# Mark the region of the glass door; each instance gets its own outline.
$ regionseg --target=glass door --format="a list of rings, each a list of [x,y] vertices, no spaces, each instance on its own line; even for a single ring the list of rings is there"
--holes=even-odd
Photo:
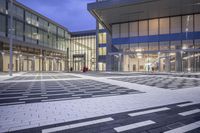
[[[85,55],[74,55],[73,58],[73,70],[78,72],[82,71],[85,66]]]

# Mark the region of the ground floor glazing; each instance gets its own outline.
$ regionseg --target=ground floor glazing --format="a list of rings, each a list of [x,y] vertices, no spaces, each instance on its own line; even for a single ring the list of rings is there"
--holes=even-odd
[[[200,72],[200,52],[185,52],[182,51],[178,52],[170,52],[166,53],[162,52],[150,53],[143,53],[137,52],[139,53],[126,54],[124,55],[120,54],[112,55],[113,57],[112,69],[115,71],[121,71],[140,72]]]

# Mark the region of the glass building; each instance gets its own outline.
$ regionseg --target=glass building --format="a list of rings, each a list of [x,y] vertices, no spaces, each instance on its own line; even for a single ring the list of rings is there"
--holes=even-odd
[[[106,31],[100,23],[97,23],[97,42],[98,46],[97,44],[98,49],[97,54],[98,52],[98,65],[97,63],[98,67],[98,70],[101,71],[106,71],[106,66],[107,50],[107,35]]]
[[[70,52],[69,61],[70,68],[73,68],[75,72],[76,71],[82,71],[82,70],[84,66],[88,68],[88,70],[93,71],[97,70],[96,69],[96,30],[91,30],[93,31],[89,31],[75,32],[71,33],[71,43],[69,49]]]
[[[87,31],[73,32],[68,31],[68,29],[18,2],[14,0],[14,4],[11,11],[10,0],[0,0],[0,72],[9,71],[10,56],[9,53],[9,40],[12,32],[13,42],[13,71],[71,71],[82,71],[85,66],[91,71],[119,71],[142,72],[200,72],[200,0],[160,0],[156,1],[142,0],[97,0],[96,2],[88,4],[88,10],[96,19],[96,29]],[[13,15],[13,25],[10,24],[11,12]]]
[[[68,31],[68,29],[51,20],[29,8],[18,2],[14,0],[13,7],[11,10],[11,5],[9,0],[0,0],[0,72],[3,71],[4,72],[9,71],[10,56],[9,51],[9,39],[11,36],[11,32],[12,30],[13,42],[13,71],[17,72],[20,71],[69,71],[71,67],[75,71],[81,71],[85,66],[90,70],[96,70],[96,30],[91,31],[87,31],[72,33]],[[10,24],[11,12],[13,16],[13,25],[11,26]]]
[[[151,71],[164,72],[200,72],[200,1],[190,0],[165,0],[151,1],[145,0],[141,1],[129,0],[100,0],[93,3],[88,4],[88,9],[90,12],[105,29],[107,32],[107,44],[106,69],[110,71],[153,72]]]

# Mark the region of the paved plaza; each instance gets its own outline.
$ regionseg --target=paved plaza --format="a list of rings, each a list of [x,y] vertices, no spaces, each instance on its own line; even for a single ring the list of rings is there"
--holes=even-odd
[[[50,133],[54,132],[71,133],[156,133],[200,133],[200,81],[199,74],[188,75],[184,74],[158,74],[138,73],[116,72],[107,72],[71,73],[51,72],[53,73],[16,73],[12,78],[4,74],[0,76],[0,132],[33,133]]]

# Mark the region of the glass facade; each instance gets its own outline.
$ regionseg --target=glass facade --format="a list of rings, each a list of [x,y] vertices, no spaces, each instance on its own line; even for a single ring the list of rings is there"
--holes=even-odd
[[[99,23],[98,24],[98,41],[97,39],[98,45],[98,70],[101,71],[106,71],[106,66],[107,50],[107,34],[103,26]]]
[[[13,24],[14,35],[14,39],[21,41],[22,41],[36,45],[39,45],[50,48],[63,51],[66,51],[69,46],[70,40],[70,36],[67,30],[57,25],[50,22],[44,18],[41,17],[34,12],[31,11],[25,8],[20,6],[18,3],[16,5],[14,1],[14,4],[12,10],[10,8],[10,4],[9,1],[4,0],[0,0],[0,25],[1,23],[0,30],[0,35],[5,37],[7,33],[9,37],[10,25],[10,20],[9,15],[11,11],[12,11],[14,17]],[[6,2],[8,2],[8,9],[6,9]],[[8,13],[5,12],[8,11]]]
[[[13,7],[11,11],[11,5],[9,1],[5,0],[0,0],[0,36],[7,40],[10,36],[10,30],[13,30],[13,43],[17,42],[17,46],[13,46],[14,55],[13,56],[14,67],[13,71],[69,71],[72,66],[74,71],[78,71],[82,70],[84,66],[91,70],[96,70],[96,34],[90,35],[83,35],[76,37],[71,37],[71,33],[69,33],[67,29],[41,15],[36,12],[25,7],[16,1],[14,1]],[[9,44],[6,42],[0,41],[1,48],[0,51],[5,53],[3,61],[4,63],[3,70],[0,71],[8,71],[9,57]],[[13,17],[13,29],[10,29],[10,14],[12,11]],[[102,34],[100,38],[102,43],[106,43],[105,34]],[[79,59],[84,60],[84,64],[79,63]]]
[[[6,0],[0,0],[0,13],[5,13],[6,11]]]
[[[5,15],[1,15],[0,13],[0,34],[1,36],[5,36],[6,34],[6,19]]]
[[[199,43],[200,27],[200,14],[191,14],[193,15],[188,15],[169,17],[152,19],[132,22],[126,23],[116,24],[112,25],[112,45],[117,48],[119,53],[122,53],[122,59],[117,61],[121,63],[122,71],[145,71],[149,72],[153,71],[168,72],[181,72],[179,71],[188,72],[194,72],[199,71],[200,67],[199,63],[200,55]],[[117,66],[114,68],[119,68],[118,64]]]
[[[83,67],[85,67],[92,71],[96,70],[96,35],[86,35],[82,34],[84,35],[72,36],[71,40],[70,49],[70,59],[69,57],[70,63],[70,68],[73,68],[75,72],[76,71],[82,71],[83,69]]]

